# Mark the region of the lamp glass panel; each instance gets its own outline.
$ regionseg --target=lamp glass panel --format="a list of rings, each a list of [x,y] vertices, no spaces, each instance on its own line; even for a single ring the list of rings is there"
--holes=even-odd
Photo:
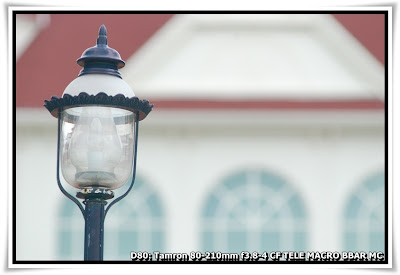
[[[62,123],[60,137],[60,156],[61,168],[64,179],[71,185],[77,188],[98,187],[113,189],[119,188],[128,181],[132,173],[133,163],[135,136],[135,129],[134,125],[136,122],[135,114],[130,111],[118,108],[99,106],[87,106],[66,109],[62,111],[61,116]]]

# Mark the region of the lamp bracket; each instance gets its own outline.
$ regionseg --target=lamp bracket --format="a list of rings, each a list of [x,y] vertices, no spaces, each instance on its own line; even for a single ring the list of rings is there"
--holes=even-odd
[[[86,200],[91,199],[97,199],[104,200],[111,199],[114,197],[114,193],[110,190],[106,188],[98,187],[90,187],[88,188],[82,189],[79,193],[78,191],[76,196],[78,197],[78,198]]]

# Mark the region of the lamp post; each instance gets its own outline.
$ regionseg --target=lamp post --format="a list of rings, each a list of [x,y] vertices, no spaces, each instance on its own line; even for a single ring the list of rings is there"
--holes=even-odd
[[[110,207],[122,199],[130,192],[135,180],[138,133],[138,125],[140,120],[144,119],[154,106],[146,100],[139,100],[126,82],[122,78],[118,70],[125,65],[118,52],[108,46],[106,29],[103,24],[100,28],[96,46],[87,49],[77,61],[78,65],[83,67],[78,76],[66,88],[61,98],[53,96],[50,101],[46,100],[44,105],[53,116],[58,119],[57,178],[58,185],[62,193],[74,202],[82,212],[85,222],[84,261],[103,261],[104,227],[104,219]],[[60,179],[60,170],[65,181],[79,190],[76,195],[77,199],[65,190]],[[123,194],[111,201],[106,208],[107,201],[114,198],[113,190],[119,188],[127,183],[131,184]]]

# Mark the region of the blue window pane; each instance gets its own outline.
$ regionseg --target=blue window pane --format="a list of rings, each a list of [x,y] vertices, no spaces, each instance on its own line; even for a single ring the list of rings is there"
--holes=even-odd
[[[220,251],[222,252],[239,253],[242,251],[246,251],[246,233],[244,232],[227,232],[228,242],[228,251]]]
[[[66,260],[83,260],[83,250],[84,246],[83,239],[83,232],[70,230],[71,231],[61,231],[60,234],[60,240],[58,248],[58,252],[60,256],[61,259]]]
[[[370,235],[370,251],[374,251],[379,252],[377,251],[384,252],[385,250],[384,244],[385,242],[384,233],[382,232],[371,232]]]
[[[79,209],[73,202],[68,200],[69,201],[65,201],[63,207],[61,208],[60,215],[63,217],[76,217],[80,215],[82,215]]]
[[[375,191],[379,191],[382,193],[384,189],[383,187],[384,187],[382,183],[386,182],[385,181],[385,177],[383,173],[380,173],[368,179],[365,183],[365,187],[369,190],[373,192]]]
[[[234,175],[236,176],[231,177],[226,180],[224,185],[224,189],[231,190],[233,190],[237,188],[240,188],[246,180],[246,173],[241,173],[239,174]]]
[[[307,236],[306,232],[294,232],[294,241],[293,250],[296,251],[304,251],[304,249],[306,246],[307,240]]]
[[[362,206],[362,202],[356,197],[353,196],[350,201],[349,201],[347,206],[346,217],[349,218],[355,218],[357,217],[360,210]]]
[[[385,178],[383,173],[380,173],[367,179],[359,188],[355,190],[353,194],[350,198],[346,206],[344,215],[345,219],[344,245],[343,248],[348,251],[384,251],[384,219],[385,215],[384,202],[384,188]]]
[[[67,231],[68,232],[62,232],[61,234],[59,250],[60,255],[65,256],[71,255],[71,251],[72,251],[71,247],[72,237],[72,233]]]
[[[280,233],[278,232],[264,232],[261,236],[262,251],[272,252],[273,251],[281,251],[282,249],[280,245]]]
[[[152,251],[150,252],[157,251],[161,252],[164,250],[164,246],[163,242],[164,240],[163,232],[159,231],[154,231],[156,232],[152,232]]]
[[[215,215],[215,210],[216,210],[219,203],[219,199],[216,197],[212,195],[211,195],[207,201],[206,203],[206,207],[204,210],[203,215],[206,217],[211,217]]]
[[[303,205],[299,197],[297,196],[293,196],[288,202],[288,204],[291,210],[293,217],[299,218],[301,217],[305,217],[305,210]]]
[[[153,217],[161,217],[162,215],[162,210],[158,197],[154,194],[148,197],[147,202],[151,211]]]
[[[263,173],[262,176],[262,182],[266,184],[272,189],[278,191],[284,187],[285,183],[280,177],[270,174]]]
[[[125,259],[123,258],[129,259],[131,250],[132,251],[138,251],[138,236],[137,232],[121,231],[120,231],[118,235],[118,253],[121,259]]]
[[[214,232],[205,231],[204,233],[203,231],[203,252],[208,251],[215,251],[214,244],[215,240],[214,239]]]
[[[346,251],[354,251],[358,249],[354,249],[357,247],[357,236],[355,232],[346,232],[344,242],[345,242],[344,249]]]

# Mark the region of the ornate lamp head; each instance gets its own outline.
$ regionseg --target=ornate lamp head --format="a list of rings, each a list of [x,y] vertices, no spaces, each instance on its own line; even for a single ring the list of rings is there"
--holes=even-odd
[[[139,100],[126,82],[122,78],[118,70],[125,65],[118,52],[108,46],[106,29],[103,24],[100,28],[96,46],[87,49],[76,62],[83,67],[78,77],[69,84],[60,98],[53,96],[50,101],[45,100],[45,106],[53,116],[59,118],[61,125],[59,136],[60,141],[59,152],[63,177],[71,185],[77,188],[100,187],[111,189],[116,189],[127,182],[132,172],[136,141],[134,124],[146,117],[153,107],[147,100]]]

